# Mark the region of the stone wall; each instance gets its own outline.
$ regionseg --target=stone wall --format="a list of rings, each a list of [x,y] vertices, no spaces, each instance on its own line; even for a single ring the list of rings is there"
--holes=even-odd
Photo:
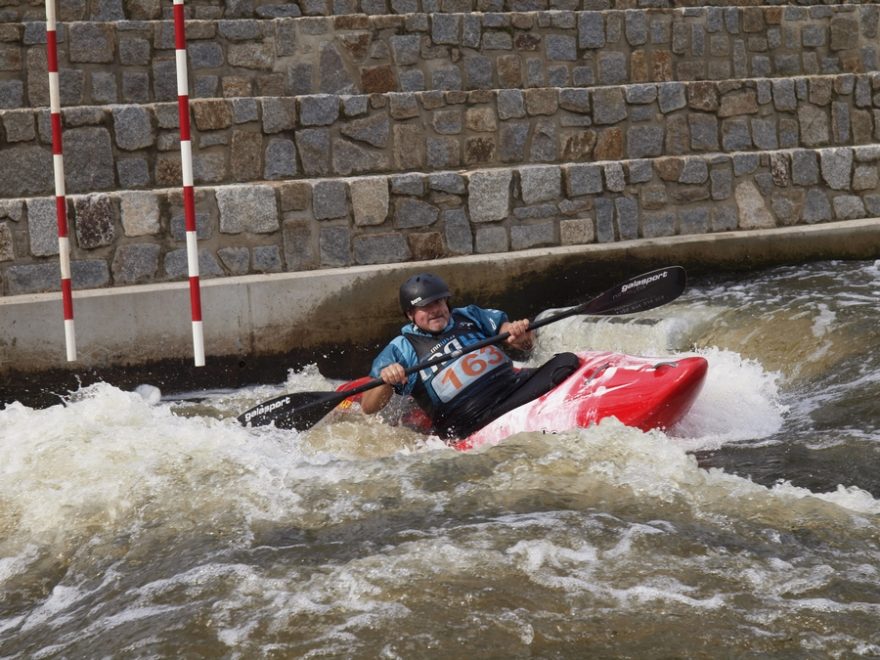
[[[757,0],[392,0],[302,0],[298,2],[286,2],[278,0],[187,0],[184,7],[187,18],[203,19],[272,18],[354,14],[377,15],[400,14],[564,10],[589,10],[659,8],[704,6],[805,5],[869,4],[872,0],[771,0],[764,2]],[[171,17],[172,10],[171,3],[160,0],[64,0],[55,7],[61,21],[100,21],[149,20]],[[45,19],[44,0],[0,0],[0,22],[40,21]]]
[[[778,150],[771,154],[743,153],[480,170],[312,180],[199,189],[197,199],[202,277],[425,260],[454,255],[496,253],[544,246],[569,245],[846,220],[880,215],[878,184],[880,146],[848,148]],[[89,288],[186,278],[187,269],[180,193],[174,190],[96,194],[71,198],[77,248],[72,266],[74,287]],[[54,202],[50,197],[0,202],[0,260],[13,261],[18,246],[29,245],[33,258],[57,255]],[[19,259],[4,269],[7,295],[55,288],[58,266],[50,261]]]
[[[196,185],[216,185],[383,172],[427,171],[522,164],[586,162],[702,153],[755,151],[869,144],[880,138],[880,73],[775,79],[656,83],[594,88],[549,88],[407,93],[348,96],[325,95],[201,100],[192,101],[194,174]],[[64,112],[68,192],[75,193],[174,186],[181,180],[177,103],[140,106],[81,107]],[[51,164],[51,131],[46,110],[0,111],[6,142],[5,157],[0,164],[0,198],[54,194]]]
[[[571,11],[467,14],[350,15],[268,20],[194,20],[187,23],[191,95],[195,98],[379,93],[397,91],[508,89],[539,87],[585,87],[630,83],[850,73],[878,70],[878,5],[660,9],[648,11]],[[173,21],[74,22],[59,28],[59,62],[62,106],[141,104],[176,100]],[[44,23],[0,25],[0,108],[48,106]]]
[[[193,146],[202,278],[424,260],[447,256],[846,220],[880,215],[880,77],[877,54],[880,13],[876,4],[738,6],[747,2],[672,8],[665,2],[527,2],[400,0],[285,3],[244,1],[187,3]],[[62,4],[60,58],[65,167],[75,289],[186,279],[173,31],[168,2],[84,0]],[[0,295],[11,295],[59,289],[44,25],[34,13],[43,3],[0,2],[0,15],[17,19],[0,25]]]

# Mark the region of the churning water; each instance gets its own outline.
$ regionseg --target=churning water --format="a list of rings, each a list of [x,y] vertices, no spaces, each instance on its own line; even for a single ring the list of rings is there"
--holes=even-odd
[[[354,414],[333,418],[304,433],[238,426],[235,414],[283,391],[281,386],[210,393],[198,401],[97,385],[72,393],[65,404],[38,411],[15,403],[0,411],[0,658],[108,657],[519,658],[639,657],[844,657],[880,655],[880,313],[880,262],[828,262],[694,283],[682,299],[647,316],[623,319],[569,319],[544,328],[534,361],[560,350],[599,348],[654,355],[702,354],[710,362],[708,381],[690,414],[674,430],[644,433],[608,420],[594,427],[557,435],[521,434],[488,449],[459,454],[415,432]],[[315,369],[305,369],[282,386],[292,391],[334,389]]]

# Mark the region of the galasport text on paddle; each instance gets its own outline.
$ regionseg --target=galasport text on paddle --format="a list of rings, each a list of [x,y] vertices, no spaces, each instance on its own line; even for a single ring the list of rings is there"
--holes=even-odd
[[[587,302],[536,321],[530,322],[528,330],[532,330],[575,315],[619,315],[649,310],[670,302],[680,296],[686,286],[686,272],[681,266],[672,266],[642,274],[613,287]],[[286,394],[264,402],[246,411],[237,417],[240,423],[251,426],[260,426],[272,424],[279,428],[303,431],[312,427],[345,399],[385,384],[378,378],[348,390],[328,392],[305,392]],[[501,343],[509,337],[509,333],[504,332],[451,352],[435,355],[405,370],[407,376],[437,364],[459,358],[463,355],[490,345]]]

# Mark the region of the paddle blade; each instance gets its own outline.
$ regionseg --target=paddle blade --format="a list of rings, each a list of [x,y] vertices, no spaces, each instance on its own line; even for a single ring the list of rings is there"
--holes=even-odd
[[[282,395],[262,403],[236,417],[240,423],[247,426],[262,426],[274,423],[277,428],[298,430],[303,431],[312,427],[347,397],[349,393],[327,392],[302,392]]]
[[[683,293],[686,285],[686,272],[681,266],[672,266],[642,274],[615,286],[589,302],[578,313],[582,314],[615,315],[634,313],[653,309],[673,301]]]

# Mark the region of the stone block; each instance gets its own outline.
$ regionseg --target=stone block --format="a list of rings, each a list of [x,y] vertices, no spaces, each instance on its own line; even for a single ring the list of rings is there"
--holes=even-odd
[[[808,224],[827,221],[831,219],[831,205],[826,194],[820,189],[815,188],[807,190],[801,219]]]
[[[312,95],[299,98],[299,106],[298,115],[300,123],[304,126],[327,126],[333,124],[339,117],[339,96],[324,94],[318,95]]]
[[[663,126],[642,125],[638,125],[630,128],[627,134],[627,157],[631,159],[635,159],[647,157],[654,157],[662,155],[665,136]]]
[[[612,162],[604,165],[603,167],[605,179],[605,185],[608,190],[614,192],[621,192],[625,189],[626,183],[625,176],[625,172],[622,164],[618,162]]]
[[[460,37],[462,21],[461,15],[455,14],[440,13],[431,15],[431,36],[433,43],[438,44],[458,45],[460,42]]]
[[[112,23],[88,22],[75,22],[68,25],[69,39],[69,58],[72,63],[97,63],[108,64],[114,62],[115,38],[115,31]]]
[[[112,189],[115,185],[115,176],[110,135],[106,128],[85,127],[64,131],[65,172],[68,192],[89,192]]]
[[[813,147],[827,145],[830,141],[830,128],[829,119],[826,110],[820,107],[807,104],[803,104],[798,110],[798,121],[800,129],[801,140],[804,146]]]
[[[512,180],[512,172],[508,170],[487,171],[474,171],[469,175],[468,188],[468,206],[471,222],[489,222],[501,220],[508,216],[510,207],[510,195]]]
[[[451,172],[438,173],[430,174],[428,178],[428,185],[431,190],[456,195],[464,195],[466,191],[466,183],[465,179],[462,175]]]
[[[250,270],[250,250],[245,247],[228,247],[217,250],[217,255],[222,265],[230,275],[246,275]]]
[[[616,241],[614,222],[615,210],[613,199],[605,197],[600,197],[595,200],[595,210],[596,218],[595,222],[596,232],[596,238],[599,243],[607,243]]]
[[[319,245],[320,263],[322,267],[337,267],[352,265],[351,245],[352,239],[350,230],[347,226],[333,225],[322,227],[319,232]],[[381,263],[381,261],[372,261],[368,263]]]
[[[31,198],[26,200],[28,231],[30,252],[31,256],[53,256],[58,254],[57,223],[55,198]]]
[[[566,195],[570,197],[575,197],[590,194],[601,193],[603,189],[602,166],[591,164],[576,164],[563,167],[565,178]]]
[[[690,148],[695,151],[704,151],[713,152],[719,150],[719,141],[718,134],[719,130],[717,118],[713,114],[696,113],[688,114],[688,130],[690,138]]]
[[[580,12],[578,15],[578,47],[584,49],[599,49],[605,47],[605,30],[604,15],[599,12]]]
[[[255,246],[253,249],[253,271],[257,273],[273,273],[282,272],[283,266],[280,248],[275,245],[269,245],[265,246]]]
[[[444,227],[444,236],[448,250],[453,254],[473,254],[474,246],[473,234],[466,215],[463,209],[450,209],[442,212],[441,217]]]
[[[72,204],[74,213],[74,227],[77,244],[80,248],[91,249],[112,244],[116,237],[115,233],[116,209],[109,195],[92,195],[75,197]]]
[[[4,222],[0,222],[0,262],[7,261],[13,261],[15,258],[15,253],[13,235],[8,222],[2,221]]]
[[[125,106],[117,106],[113,108],[114,131],[116,139],[116,144],[120,149],[131,151],[146,148],[154,144],[156,135],[152,123],[151,113],[145,108],[141,106],[127,105]]]
[[[853,153],[852,149],[846,148],[837,148],[835,149],[828,149],[820,151],[820,166],[822,177],[831,189],[838,190],[850,190],[853,161]]]
[[[857,191],[872,190],[877,189],[880,184],[880,179],[878,179],[878,171],[876,165],[857,165],[854,170],[852,186],[853,190]]]
[[[684,165],[678,179],[678,183],[691,184],[701,184],[707,181],[709,175],[706,161],[702,159],[690,158],[685,160]]]
[[[314,181],[312,192],[312,200],[313,212],[315,219],[322,220],[347,217],[350,212],[348,197],[348,187],[346,181],[334,180]]]
[[[22,81],[18,80],[0,80],[0,109],[19,108],[24,104],[24,85]]]
[[[598,125],[613,124],[623,120],[627,117],[627,109],[622,90],[618,88],[596,89],[592,93],[593,122]]]
[[[309,176],[325,176],[331,173],[330,156],[331,151],[330,134],[328,129],[317,128],[300,130],[295,133],[295,141],[304,173]]]
[[[277,205],[273,187],[264,185],[247,185],[243,186],[227,186],[218,188],[215,193],[220,216],[220,232],[236,234],[242,232],[257,233],[270,233],[279,230]]]
[[[188,277],[189,267],[187,250],[182,248],[166,252],[164,260],[164,269],[167,276],[171,279],[184,279]],[[198,265],[200,277],[204,279],[223,276],[225,273],[212,252],[203,248],[198,250]]]
[[[354,237],[353,243],[354,259],[356,264],[374,264],[403,262],[411,259],[412,253],[405,236],[399,233],[386,233],[363,235]]]
[[[712,200],[721,200],[729,198],[733,192],[733,177],[731,171],[726,167],[720,167],[718,168],[713,168],[710,173],[710,192]]]
[[[442,66],[442,65],[431,71],[431,89],[440,90],[461,90],[463,87],[461,72],[458,67],[452,65]]]
[[[658,93],[657,97],[661,112],[665,114],[679,110],[687,105],[687,87],[684,83],[676,82],[662,84],[658,86]]]
[[[742,229],[770,228],[775,226],[775,220],[759,190],[752,181],[746,180],[737,184],[735,191],[735,199],[738,209],[739,221],[738,225]]]
[[[415,170],[424,167],[425,159],[425,136],[421,126],[412,124],[396,124],[392,129],[394,156],[394,161],[398,168]]]
[[[294,99],[274,97],[261,98],[263,133],[272,134],[293,129],[296,127],[296,109]]]
[[[485,106],[482,107],[468,108],[465,112],[464,120],[465,126],[468,130],[476,132],[490,132],[494,133],[497,129],[497,120],[495,114],[494,108]]]
[[[349,182],[355,225],[359,226],[378,225],[383,224],[388,216],[389,198],[388,181],[382,177],[369,177],[371,178],[355,179]]]
[[[518,250],[555,245],[556,243],[556,237],[555,222],[551,221],[534,224],[519,224],[510,226],[510,245],[512,250]]]
[[[443,240],[441,233],[432,231],[433,232],[424,232],[412,233],[407,235],[407,240],[413,260],[418,261],[432,260],[446,256]]]
[[[418,64],[421,38],[418,34],[409,34],[407,35],[400,35],[391,37],[389,42],[395,63],[398,67]]]
[[[654,238],[674,235],[676,231],[675,214],[670,211],[653,212],[645,213],[642,221],[641,235],[646,238]]]
[[[318,267],[319,261],[317,242],[317,234],[314,223],[309,220],[298,219],[284,221],[282,234],[284,257],[288,271],[300,271]]]
[[[506,163],[511,162],[522,162],[525,158],[525,151],[530,128],[529,123],[524,121],[519,122],[513,121],[502,123],[499,132],[499,139],[500,147],[498,156],[501,161]]]
[[[611,51],[609,52],[600,52],[598,56],[598,76],[600,84],[609,85],[620,85],[625,84],[628,80],[627,60],[624,53]]]
[[[352,174],[368,173],[387,170],[390,166],[390,159],[387,153],[366,148],[360,145],[341,139],[334,139],[332,150],[333,173],[345,176]]]
[[[154,281],[158,273],[159,265],[160,246],[156,244],[139,243],[123,245],[115,250],[111,266],[114,285],[128,285]]]
[[[722,146],[726,152],[746,150],[752,148],[752,140],[747,119],[744,118],[724,119],[721,124]]]
[[[476,230],[475,239],[475,252],[479,254],[498,253],[507,252],[509,248],[509,241],[506,228],[499,226],[491,226],[487,227],[481,227]]]
[[[462,162],[461,144],[455,137],[440,137],[428,137],[425,142],[426,154],[426,165],[432,169],[457,168]],[[494,140],[478,138],[468,138],[465,145],[466,153],[465,162],[472,163],[484,162],[494,158]]]
[[[19,222],[23,218],[24,208],[24,202],[21,200],[0,200],[0,219],[3,219],[7,218],[15,222]]]
[[[292,140],[281,138],[269,138],[265,153],[265,163],[263,173],[263,177],[268,180],[282,180],[297,175],[296,148]]]
[[[434,224],[439,217],[440,211],[436,206],[411,197],[404,197],[395,199],[394,224],[397,229],[406,229],[420,227],[425,227]]]
[[[529,152],[529,162],[555,162],[558,158],[558,153],[559,143],[557,125],[553,118],[546,117],[539,120],[535,124],[532,135],[532,139]]]
[[[491,89],[493,85],[492,75],[493,71],[492,61],[488,58],[480,55],[475,55],[464,59],[464,87],[469,90],[478,89]]]
[[[555,203],[542,203],[542,204],[519,206],[513,209],[513,216],[516,220],[520,221],[554,217],[558,214],[559,209]]]
[[[564,219],[559,222],[560,244],[564,246],[569,245],[576,245],[592,243],[595,239],[595,231],[591,220],[583,218],[577,219]]]
[[[3,156],[0,160],[0,194],[4,197],[24,197],[40,194],[47,194],[54,189],[53,166],[50,148],[25,144],[18,144],[4,149]]]
[[[561,169],[557,166],[547,166],[545,167],[530,167],[519,170],[522,201],[526,204],[533,204],[545,201],[556,201],[561,195]]]
[[[638,202],[636,198],[628,196],[614,198],[615,213],[618,235],[620,240],[633,240],[639,237],[639,213]]]
[[[357,141],[365,143],[378,148],[384,148],[388,145],[391,125],[388,116],[383,113],[350,121],[342,125],[339,131],[345,136]]]
[[[704,234],[709,232],[711,223],[710,216],[710,209],[705,207],[696,207],[698,208],[682,209],[679,213],[679,232],[682,234]]]
[[[35,139],[36,135],[34,116],[33,112],[29,110],[6,112],[2,117],[2,123],[5,130],[5,135],[7,143],[31,141]]]

